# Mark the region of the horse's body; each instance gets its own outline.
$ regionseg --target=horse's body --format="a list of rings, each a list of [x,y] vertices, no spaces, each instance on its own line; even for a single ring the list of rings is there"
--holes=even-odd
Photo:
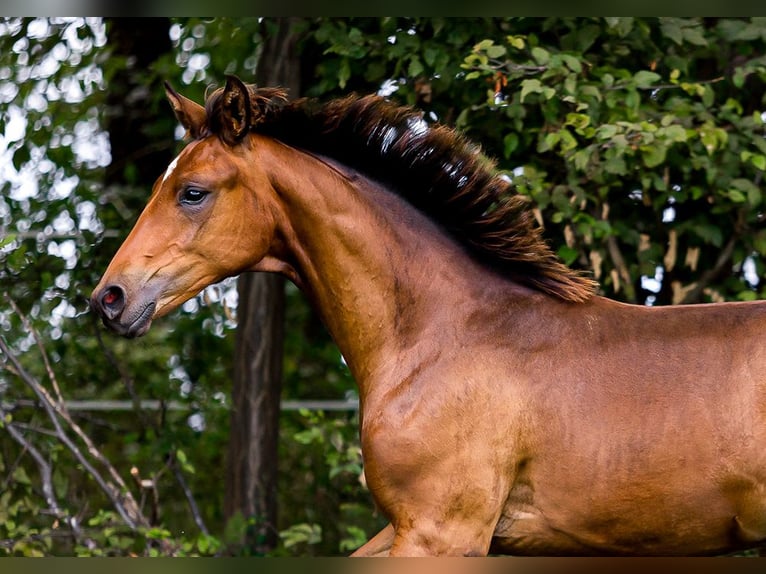
[[[132,337],[147,331],[152,318],[168,312],[212,282],[246,270],[280,272],[294,281],[313,302],[343,354],[359,386],[362,444],[367,485],[391,524],[357,552],[361,555],[484,554],[491,552],[533,555],[672,555],[715,554],[758,545],[766,536],[766,306],[759,302],[652,308],[621,304],[594,295],[587,281],[562,269],[534,240],[523,252],[539,249],[542,262],[500,271],[406,198],[344,163],[288,145],[255,129],[254,111],[270,112],[256,92],[231,79],[219,100],[205,110],[169,90],[175,111],[194,138],[157,184],[146,209],[94,292],[93,305],[112,328]],[[385,144],[387,126],[375,126]]]

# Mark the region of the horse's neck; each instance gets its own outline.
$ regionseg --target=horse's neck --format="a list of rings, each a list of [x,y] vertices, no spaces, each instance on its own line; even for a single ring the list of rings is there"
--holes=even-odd
[[[287,249],[282,255],[296,272],[298,283],[314,303],[359,382],[387,367],[386,363],[402,357],[401,348],[415,348],[427,331],[439,328],[438,319],[456,315],[469,308],[466,302],[476,300],[469,293],[481,268],[467,256],[464,250],[443,234],[435,224],[395,194],[346,169],[310,155],[294,152],[290,168],[271,175],[282,202],[282,231]]]

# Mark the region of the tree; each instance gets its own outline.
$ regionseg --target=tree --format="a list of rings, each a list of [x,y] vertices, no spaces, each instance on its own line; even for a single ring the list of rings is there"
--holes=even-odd
[[[591,269],[607,294],[633,302],[663,304],[761,297],[763,267],[762,182],[766,159],[763,136],[765,60],[761,54],[766,32],[763,19],[610,18],[602,19],[547,19],[532,26],[522,24],[501,41],[490,37],[476,45],[465,63],[468,82],[490,82],[485,110],[511,128],[494,147],[509,171],[523,165],[523,176],[515,178],[521,191],[529,195],[560,245],[559,253],[566,261]]]
[[[95,215],[95,200],[103,183],[91,174],[109,163],[105,153],[88,148],[89,140],[101,137],[94,125],[101,99],[97,89],[98,75],[70,75],[67,67],[81,65],[83,71],[93,71],[105,36],[101,21],[78,19],[16,19],[4,21],[2,40],[13,45],[5,54],[15,61],[16,86],[28,85],[17,90],[2,120],[16,118],[25,134],[9,147],[14,159],[15,176],[7,182],[3,229],[9,221],[16,225],[3,237],[5,248],[2,260],[3,333],[0,337],[3,363],[0,384],[3,392],[2,421],[5,430],[1,468],[7,473],[3,507],[5,535],[1,545],[11,552],[32,556],[50,550],[98,552],[100,543],[91,533],[76,493],[90,482],[97,487],[92,499],[100,507],[108,506],[130,530],[147,528],[150,523],[126,482],[92,438],[93,428],[71,414],[63,403],[63,394],[90,380],[88,365],[82,358],[98,346],[78,344],[70,329],[61,329],[65,320],[75,320],[85,302],[84,286],[96,277],[94,271],[77,264],[80,258],[94,257],[93,239],[104,230]],[[45,407],[39,414],[18,409],[29,396]],[[31,173],[39,180],[37,192],[19,193]],[[42,495],[38,497],[27,476],[37,474]],[[44,438],[51,431],[61,449],[51,449]],[[66,466],[74,463],[84,471],[67,478]],[[38,344],[31,355],[19,335]],[[21,464],[25,453],[32,454],[29,468]],[[79,328],[89,332],[88,321],[79,320]],[[33,224],[42,224],[30,233],[23,232]]]
[[[130,73],[134,87],[144,84],[145,104],[124,107],[140,115],[146,145],[167,149],[174,121],[164,101],[161,80],[169,80],[186,95],[200,102],[208,85],[221,85],[227,72],[251,79],[263,71],[278,22],[269,18],[170,19],[170,51],[159,27],[135,49],[150,48],[145,76],[117,51],[120,21],[27,18],[0,21],[0,153],[4,158],[0,216],[0,412],[0,552],[15,554],[203,554],[253,552],[240,546],[248,524],[224,514],[220,478],[228,436],[236,299],[233,281],[209,289],[172,315],[156,323],[144,340],[125,342],[103,332],[87,312],[87,296],[146,200],[146,179],[161,174],[166,158],[147,168],[119,163],[130,154],[108,144],[107,97],[119,105],[130,89],[115,88],[119,77]],[[641,303],[763,298],[764,243],[762,187],[766,153],[764,138],[765,22],[756,18],[309,18],[291,20],[285,37],[297,38],[301,93],[321,99],[380,90],[394,100],[422,108],[425,119],[457,127],[482,146],[528,198],[553,246],[566,262],[594,273],[608,296]],[[284,412],[280,413],[277,540],[271,555],[347,553],[382,525],[362,484],[355,413]],[[339,398],[354,390],[339,354],[295,287],[285,286],[284,346],[282,399]],[[70,417],[94,443],[135,500],[147,526],[128,526],[115,505],[66,445],[48,414],[27,406],[38,401],[35,384],[55,394],[54,380],[64,399],[129,399],[138,405],[129,413],[69,412]],[[80,533],[63,526],[68,516],[78,516]],[[237,314],[252,319],[243,295]],[[53,512],[46,491],[55,493],[59,513]],[[77,445],[83,439],[57,418]],[[143,19],[128,31],[151,27]],[[155,399],[158,411],[140,404]]]
[[[198,522],[202,535],[199,539],[208,552],[215,551],[207,541],[203,518],[187,484],[192,466],[183,453],[195,444],[195,432],[185,424],[188,414],[175,414],[163,406],[170,399],[191,404],[199,400],[199,386],[179,395],[173,381],[195,374],[193,360],[178,366],[178,357],[193,344],[205,350],[207,337],[218,338],[198,320],[212,320],[203,307],[191,320],[195,327],[183,328],[184,314],[176,324],[178,331],[160,328],[143,346],[126,353],[122,342],[103,334],[87,312],[88,294],[143,204],[153,179],[142,182],[129,151],[118,158],[120,189],[105,190],[106,167],[110,165],[106,111],[107,92],[101,89],[105,80],[122,78],[134,88],[143,86],[145,116],[133,133],[122,135],[120,142],[134,141],[132,149],[169,154],[174,122],[156,111],[163,94],[151,89],[167,60],[157,48],[167,43],[167,27],[156,42],[145,41],[153,50],[147,68],[134,68],[122,43],[109,41],[108,29],[100,19],[6,19],[0,26],[7,107],[2,108],[2,129],[17,136],[2,140],[14,168],[6,169],[0,205],[0,266],[0,400],[0,471],[3,475],[1,550],[10,554],[37,555],[41,553],[98,555],[133,552],[181,552],[181,540],[159,539],[155,526]],[[104,399],[132,397],[136,405],[136,415],[71,412],[64,399]],[[201,352],[194,352],[194,359],[206,364],[204,376],[213,381],[221,370]],[[209,425],[220,416],[212,401],[202,401]],[[145,411],[139,400],[157,398],[163,408],[158,412]],[[184,552],[198,551],[196,533]],[[215,439],[215,433],[206,433],[204,440]],[[175,489],[182,496],[165,495]],[[125,87],[122,96],[136,91]],[[176,374],[168,378],[169,365]],[[196,333],[190,344],[188,332]]]
[[[285,310],[285,279],[272,275],[247,273],[239,277],[238,290],[239,296],[237,338],[232,396],[232,410],[225,506],[229,519],[239,512],[254,523],[248,531],[245,543],[257,554],[265,554],[275,549],[278,542],[277,509],[278,449]],[[256,84],[286,87],[293,98],[300,95],[300,61],[298,47],[301,31],[296,18],[281,18],[266,24],[270,30],[260,56],[256,73]]]
[[[170,54],[172,47],[169,35],[170,23],[169,18],[107,18],[106,29],[110,50],[110,57],[120,59],[122,63],[108,79],[106,98],[105,128],[108,132],[111,161],[104,174],[105,186],[129,186],[140,189],[140,207],[145,202],[146,192],[171,161],[175,143],[172,120],[157,122],[165,114],[167,105],[150,86],[157,86],[159,78],[153,71],[157,63]]]

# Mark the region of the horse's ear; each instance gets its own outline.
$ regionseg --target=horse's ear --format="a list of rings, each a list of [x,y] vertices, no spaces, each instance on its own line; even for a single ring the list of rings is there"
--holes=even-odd
[[[226,82],[221,99],[221,114],[220,121],[221,135],[224,141],[230,144],[234,144],[238,142],[244,137],[251,126],[252,108],[250,93],[247,87],[238,77],[231,75],[226,75]]]
[[[200,137],[207,122],[206,113],[204,107],[176,92],[168,82],[165,82],[166,95],[171,105],[178,120],[184,127],[187,131],[187,136],[196,139]]]

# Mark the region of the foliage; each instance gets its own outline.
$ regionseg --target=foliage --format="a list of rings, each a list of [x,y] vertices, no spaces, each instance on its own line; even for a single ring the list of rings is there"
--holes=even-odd
[[[223,520],[221,479],[228,425],[228,395],[237,295],[232,281],[208,289],[137,341],[124,341],[104,332],[87,310],[87,296],[135,218],[149,191],[134,181],[130,160],[123,165],[124,185],[106,188],[103,171],[112,163],[104,130],[109,81],[130,62],[111,55],[108,30],[100,19],[6,19],[0,22],[0,187],[0,470],[0,555],[248,555],[240,540],[254,517]],[[425,119],[456,126],[481,145],[529,199],[554,247],[566,262],[592,271],[608,296],[650,304],[762,297],[766,236],[761,224],[763,203],[766,20],[757,18],[293,18],[306,64],[305,93],[320,98],[377,91],[423,109]],[[275,555],[347,554],[384,525],[364,487],[355,413],[284,412],[280,446],[280,545]],[[159,81],[165,78],[198,102],[209,84],[221,85],[225,72],[252,78],[262,43],[274,29],[272,18],[178,18],[168,30],[175,49],[142,73],[158,118],[146,129],[161,136],[171,121]],[[342,398],[355,393],[354,383],[322,326],[296,289],[288,288],[284,399]],[[63,399],[133,400],[132,412],[67,411]],[[100,485],[96,475],[136,503],[133,525],[126,521],[111,490]],[[53,412],[31,407],[46,392]],[[148,398],[159,402],[158,411],[140,406]]]
[[[507,128],[502,140],[502,163],[520,175],[515,178],[519,191],[530,196],[544,220],[556,226],[562,259],[592,269],[606,293],[636,302],[672,303],[761,297],[764,247],[762,182],[766,161],[764,82],[766,63],[763,52],[766,29],[765,19],[608,18],[604,19],[549,19],[476,44],[464,62],[467,81],[489,83],[486,104]],[[644,278],[661,278],[658,285]]]

